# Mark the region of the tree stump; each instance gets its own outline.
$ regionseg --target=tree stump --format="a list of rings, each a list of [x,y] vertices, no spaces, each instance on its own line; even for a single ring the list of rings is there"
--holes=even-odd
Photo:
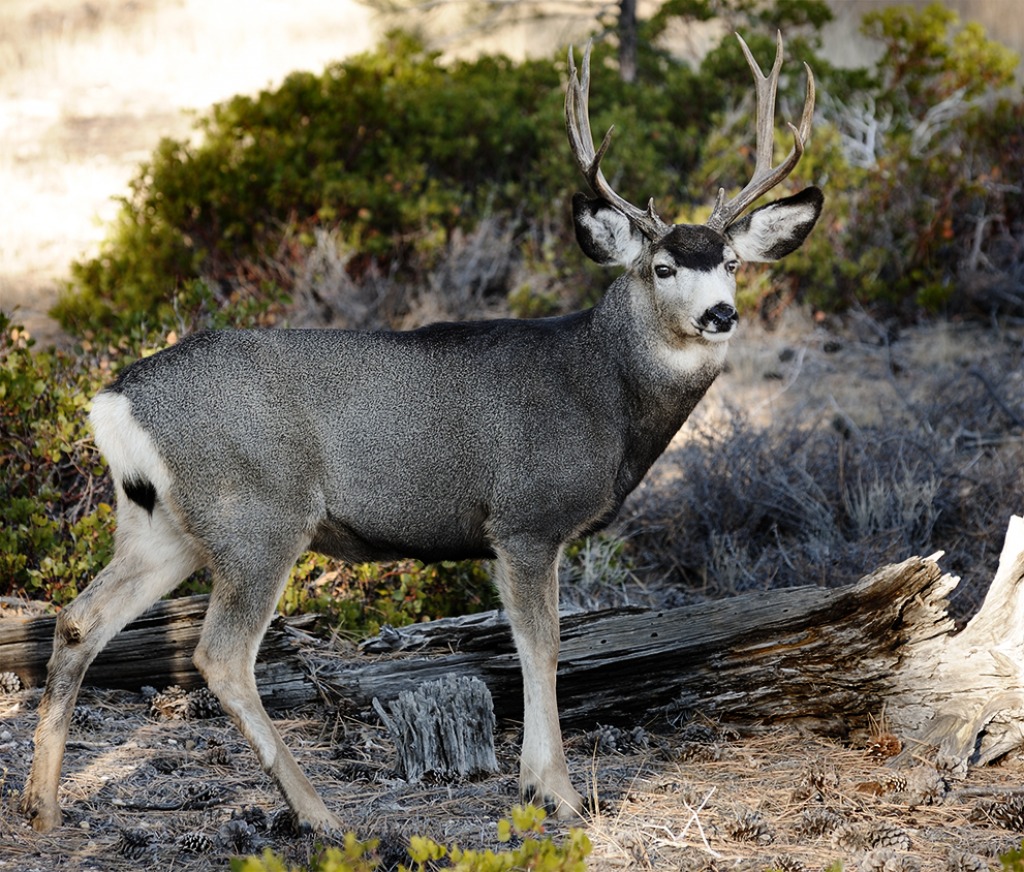
[[[408,781],[418,782],[428,775],[443,782],[496,772],[498,768],[494,744],[495,717],[490,693],[485,684],[476,678],[449,675],[422,685],[414,691],[404,691],[390,703],[388,712],[376,697],[372,703],[398,750],[398,773]]]

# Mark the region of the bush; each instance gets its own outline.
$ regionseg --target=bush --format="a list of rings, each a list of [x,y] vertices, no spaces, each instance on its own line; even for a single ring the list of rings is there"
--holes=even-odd
[[[698,425],[687,442],[671,452],[672,464],[686,474],[635,494],[631,522],[624,528],[631,558],[649,580],[667,579],[683,598],[729,596],[743,591],[814,584],[833,587],[854,582],[876,566],[942,550],[945,565],[965,572],[968,580],[956,590],[953,611],[959,618],[971,614],[994,573],[1008,517],[1019,512],[1019,484],[1024,452],[995,393],[978,391],[972,372],[936,375],[932,407],[914,407],[920,423],[856,427],[839,412],[829,426],[808,426],[803,410],[778,416],[770,426],[757,426],[735,409],[727,419]],[[1008,358],[1008,372],[1020,371],[1020,351]],[[1010,406],[1019,404],[1021,382],[1008,379],[1003,386],[1017,384]]]
[[[581,829],[571,828],[567,839],[560,844],[544,834],[545,811],[532,806],[512,808],[511,818],[499,820],[497,837],[500,843],[507,844],[515,840],[516,845],[500,852],[466,849],[456,846],[444,846],[427,837],[412,836],[408,850],[411,866],[399,865],[400,872],[420,872],[440,868],[451,869],[457,872],[513,872],[517,870],[541,872],[584,872],[591,847],[589,839]],[[377,840],[360,841],[349,832],[343,848],[328,848],[307,867],[309,872],[370,872],[382,866],[375,853],[379,844]],[[289,872],[284,862],[267,848],[262,857],[236,858],[231,861],[232,872]]]
[[[83,359],[58,351],[33,351],[33,341],[0,312],[0,463],[5,471],[0,479],[0,594],[25,593],[63,603],[71,599],[112,553],[112,493],[103,475],[102,463],[87,430],[86,408],[92,395],[110,375],[111,361],[123,348],[87,353]]]
[[[288,300],[326,237],[343,251],[346,291],[386,274],[399,290],[380,298],[387,311],[368,326],[404,324],[413,304],[409,289],[430,287],[460,240],[488,220],[503,226],[502,243],[534,274],[524,283],[510,268],[490,277],[481,293],[506,298],[519,315],[545,314],[592,300],[605,285],[605,273],[583,264],[566,218],[568,194],[581,186],[561,132],[563,58],[517,63],[495,56],[445,65],[415,37],[395,32],[376,50],[330,67],[322,74],[294,73],[278,89],[220,104],[198,122],[201,142],[164,140],[137,177],[98,256],[73,265],[73,284],[54,310],[66,328],[79,332],[174,326],[181,331],[222,324],[272,323],[288,315]],[[937,4],[921,10],[895,6],[866,15],[863,30],[886,47],[873,71],[838,71],[821,56],[818,31],[828,18],[827,6],[810,0],[760,7],[724,5],[765,64],[774,48],[765,28],[785,27],[789,57],[807,60],[816,71],[822,112],[812,146],[789,187],[825,182],[827,211],[808,248],[755,283],[748,304],[797,298],[829,312],[864,303],[911,317],[945,308],[1024,307],[1020,294],[1024,257],[1015,242],[1024,228],[1019,181],[1024,173],[1024,103],[985,96],[1012,81],[1015,56]],[[636,83],[621,83],[605,43],[597,44],[593,60],[593,126],[598,135],[614,122],[618,130],[608,162],[616,188],[639,203],[653,195],[668,219],[703,221],[719,186],[742,185],[752,163],[749,71],[734,39],[726,38],[694,71],[644,42]],[[669,3],[643,31],[652,41],[673,15],[710,15],[707,3]],[[795,109],[802,99],[803,71],[790,61],[780,86],[780,106]]]
[[[345,249],[346,274],[356,280],[381,273],[423,284],[426,273],[451,255],[454,241],[492,216],[513,228],[524,258],[569,286],[581,286],[556,308],[591,299],[605,286],[606,274],[583,266],[567,219],[569,194],[582,186],[565,144],[562,114],[564,58],[516,63],[499,56],[442,66],[437,56],[411,36],[393,32],[378,50],[329,67],[322,75],[295,73],[275,90],[222,103],[199,121],[201,142],[164,140],[137,177],[98,256],[73,265],[71,287],[54,310],[67,330],[126,331],[137,325],[173,325],[181,332],[208,325],[222,308],[236,325],[281,317],[281,299],[293,292],[303,264],[326,233]],[[685,181],[702,159],[709,132],[732,93],[720,87],[724,69],[745,95],[750,87],[742,58],[735,46],[696,72],[655,52],[645,53],[642,80],[626,86],[616,74],[607,45],[599,44],[593,56],[593,125],[598,136],[614,123],[618,129],[609,162],[617,188],[641,203],[654,194],[664,215],[674,218],[686,203]],[[535,305],[515,286],[492,288],[503,296],[519,291],[517,306],[532,313]],[[391,323],[406,313],[398,306]]]
[[[922,312],[971,311],[988,316],[994,311],[1024,311],[1024,252],[1010,242],[1024,232],[1020,179],[1024,177],[1024,103],[1017,99],[994,99],[991,94],[1012,84],[1018,57],[986,36],[976,23],[961,27],[958,16],[937,3],[919,10],[897,5],[865,15],[863,31],[884,45],[872,88],[841,101],[825,99],[827,113],[844,135],[848,159],[861,168],[859,182],[836,191],[839,213],[818,239],[832,246],[833,280],[814,270],[814,302],[827,311],[837,311],[857,302],[910,319]],[[806,259],[795,268],[807,269]]]

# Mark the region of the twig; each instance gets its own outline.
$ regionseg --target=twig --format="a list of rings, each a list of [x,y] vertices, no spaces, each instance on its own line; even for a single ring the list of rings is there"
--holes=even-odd
[[[674,835],[669,827],[661,825],[657,828],[663,830],[670,836],[668,840],[658,839],[662,843],[677,847],[685,847],[687,834],[691,824],[695,824],[705,849],[710,855],[716,858],[720,858],[724,856],[713,849],[710,845],[699,819],[699,814],[704,808],[715,792],[716,788],[712,787],[695,810],[685,799],[682,803],[690,813],[690,818],[678,835]]]
[[[968,372],[969,375],[978,379],[988,392],[994,402],[998,407],[1016,427],[1024,428],[1024,420],[1014,412],[1009,407],[996,392],[994,387],[983,372],[976,367],[972,367]]]

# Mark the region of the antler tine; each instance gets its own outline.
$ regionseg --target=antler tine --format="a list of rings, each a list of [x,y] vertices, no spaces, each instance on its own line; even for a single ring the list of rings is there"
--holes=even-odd
[[[756,118],[756,159],[754,172],[750,180],[737,196],[726,202],[724,189],[720,189],[711,215],[706,224],[713,229],[722,231],[736,220],[742,212],[761,196],[782,182],[792,171],[802,156],[811,128],[815,98],[815,88],[813,74],[809,66],[804,64],[807,77],[805,100],[799,128],[789,125],[794,137],[794,144],[789,154],[777,168],[772,168],[774,141],[774,117],[778,83],[783,59],[782,33],[778,31],[776,57],[770,74],[766,77],[742,37],[737,34],[742,50],[754,77],[757,101]]]
[[[584,52],[581,73],[577,75],[572,46],[568,52],[569,83],[566,90],[565,109],[567,132],[571,150],[581,171],[594,191],[614,208],[629,219],[650,239],[658,239],[669,231],[670,227],[657,215],[652,197],[646,210],[641,210],[618,195],[607,181],[600,168],[600,163],[609,147],[614,126],[610,127],[604,137],[599,148],[595,152],[589,114],[590,61],[592,43],[588,42]]]

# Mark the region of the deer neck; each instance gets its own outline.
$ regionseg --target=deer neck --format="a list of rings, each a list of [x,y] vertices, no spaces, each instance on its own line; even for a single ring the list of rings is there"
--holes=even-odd
[[[728,342],[711,342],[697,336],[682,335],[673,329],[660,314],[636,277],[627,273],[616,280],[594,311],[594,320],[601,330],[608,348],[615,356],[622,379],[631,393],[654,413],[665,417],[670,427],[679,414],[683,416],[674,424],[677,430],[724,367]]]

